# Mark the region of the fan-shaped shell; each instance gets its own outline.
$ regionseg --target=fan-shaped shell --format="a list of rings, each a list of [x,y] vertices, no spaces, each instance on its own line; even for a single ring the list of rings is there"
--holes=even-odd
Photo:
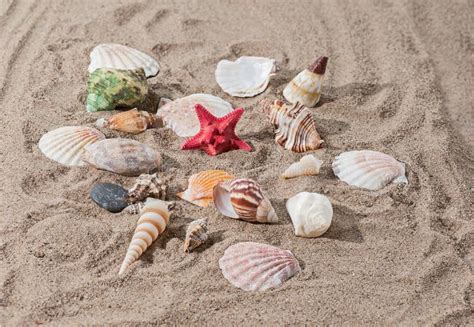
[[[137,109],[133,109],[128,111],[118,113],[112,116],[107,119],[103,118],[98,119],[96,123],[97,127],[107,128],[124,132],[134,134],[138,134],[144,132],[148,128],[156,127],[155,126],[157,122],[157,118],[153,115],[145,111],[138,111]]]
[[[137,141],[128,139],[118,138],[106,139],[90,145],[86,147],[82,156],[82,160],[95,168],[105,170],[126,176],[138,176],[143,173],[149,173],[155,170],[159,167],[161,160],[160,154],[150,147]]]
[[[275,72],[275,60],[261,57],[249,57],[245,56],[239,58],[234,62],[227,60],[221,60],[217,65],[215,76],[217,82],[224,92],[236,97],[251,97],[264,92],[267,87],[270,80],[271,73]]]
[[[202,244],[207,241],[208,237],[207,218],[199,219],[194,221],[189,224],[187,229],[184,246],[184,252],[190,252],[194,249],[198,247]]]
[[[314,155],[307,155],[303,157],[298,161],[292,164],[286,169],[282,175],[283,178],[287,179],[301,176],[305,176],[318,175],[321,166],[323,162],[315,157]]]
[[[203,207],[207,207],[213,199],[213,189],[215,185],[221,182],[234,178],[233,176],[224,171],[220,170],[207,170],[192,175],[189,179],[189,184],[187,189],[183,192],[178,193],[177,196],[187,201],[199,206]]]
[[[108,68],[130,70],[139,68],[143,68],[147,77],[149,77],[157,75],[160,69],[158,62],[150,56],[140,51],[123,45],[111,43],[107,43],[103,44],[100,44],[93,49],[90,55],[91,61],[88,70],[90,74],[99,68]]]
[[[236,219],[240,219],[251,222],[266,223],[274,223],[278,222],[278,218],[268,198],[265,197],[259,185],[254,180],[243,178],[230,181],[218,183],[214,188],[214,203],[219,212],[225,216]]]
[[[317,193],[301,192],[287,200],[286,207],[291,218],[294,227],[295,235],[305,237],[317,237],[323,235],[329,228],[332,222],[333,210],[331,203],[327,197]]]
[[[392,157],[386,154],[379,152],[366,150],[354,151],[345,152],[336,157],[332,165],[334,173],[339,179],[350,185],[370,190],[379,190],[391,182],[398,183],[408,183],[405,173],[405,165]]]
[[[200,124],[195,111],[195,105],[200,104],[216,117],[222,117],[233,111],[232,105],[220,98],[209,94],[193,94],[167,103],[158,109],[157,113],[157,117],[163,120],[166,126],[174,131],[179,137],[190,137],[196,135],[200,129]]]
[[[131,264],[136,261],[157,238],[161,234],[164,232],[169,222],[170,214],[169,203],[158,199],[148,198],[144,206],[141,211],[141,215],[137,223],[137,226],[120,269],[119,275],[122,275]]]
[[[291,106],[287,105],[279,100],[272,101],[270,100],[263,100],[261,104],[275,130],[275,141],[286,149],[296,152],[304,152],[318,149],[324,141],[320,137],[316,129],[316,124],[309,109],[298,103]]]
[[[297,260],[289,250],[285,250],[272,246],[264,244],[252,242],[241,242],[233,245],[227,248],[219,261],[219,266],[225,278],[234,286],[246,291],[262,291],[267,289],[280,287],[283,283],[302,270]]]
[[[86,146],[106,138],[100,131],[93,128],[82,126],[65,126],[51,131],[43,135],[39,141],[38,146],[42,153],[48,158],[67,166],[85,166],[86,164],[81,160],[81,156]]]

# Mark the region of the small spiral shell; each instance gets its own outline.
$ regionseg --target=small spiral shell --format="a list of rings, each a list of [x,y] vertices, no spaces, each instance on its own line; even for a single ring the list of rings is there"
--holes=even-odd
[[[198,247],[205,242],[208,238],[208,229],[207,225],[208,219],[204,218],[205,219],[199,219],[194,221],[189,224],[186,233],[185,243],[183,248],[184,252],[190,252],[194,249]]]

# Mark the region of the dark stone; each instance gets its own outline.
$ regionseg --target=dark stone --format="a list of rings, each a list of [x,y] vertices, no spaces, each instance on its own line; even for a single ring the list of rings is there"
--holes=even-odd
[[[112,213],[116,213],[120,212],[128,205],[127,201],[128,195],[128,191],[119,185],[108,183],[95,184],[90,193],[90,197],[96,204]]]

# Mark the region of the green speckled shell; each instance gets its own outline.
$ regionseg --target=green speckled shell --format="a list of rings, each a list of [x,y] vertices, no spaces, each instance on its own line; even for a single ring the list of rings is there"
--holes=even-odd
[[[118,107],[133,107],[138,105],[144,101],[148,92],[148,86],[144,70],[141,68],[133,70],[125,70],[105,68],[99,68],[90,74],[87,86],[88,94],[86,104],[86,108],[88,112],[92,112],[109,110],[113,110]]]

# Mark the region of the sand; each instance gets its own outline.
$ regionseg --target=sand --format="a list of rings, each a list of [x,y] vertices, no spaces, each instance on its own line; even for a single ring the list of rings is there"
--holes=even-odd
[[[473,285],[474,231],[472,206],[474,69],[473,3],[469,1],[234,1],[53,1],[1,0],[0,5],[0,55],[1,155],[0,325],[79,325],[103,324],[120,325],[175,324],[242,325],[341,324],[466,325],[473,322]],[[36,143],[46,131],[65,125],[93,125],[96,119],[110,114],[87,114],[84,103],[90,49],[102,42],[122,43],[148,52],[159,60],[163,70],[149,81],[157,98],[148,104],[152,109],[160,96],[175,98],[199,92],[215,94],[246,110],[236,132],[256,149],[250,153],[234,151],[212,158],[199,151],[179,151],[182,140],[168,129],[156,129],[134,136],[108,131],[107,136],[126,136],[148,144],[163,154],[163,177],[170,177],[169,200],[186,187],[189,175],[205,169],[222,168],[238,176],[254,178],[262,185],[284,223],[275,226],[251,224],[222,217],[212,206],[204,209],[179,200],[169,227],[122,279],[117,276],[138,216],[108,213],[91,202],[88,192],[96,182],[114,182],[130,187],[135,179],[86,168],[65,168],[41,155]],[[279,98],[286,83],[316,57],[324,54],[330,58],[321,102],[312,111],[327,148],[316,152],[325,162],[320,175],[284,181],[278,175],[301,155],[290,153],[274,143],[272,130],[257,104],[263,98]],[[230,285],[221,273],[217,263],[226,248],[240,241],[258,241],[293,251],[304,270],[278,289],[248,294]],[[336,155],[352,149],[370,149],[385,152],[407,164],[408,186],[390,185],[375,193],[347,186],[333,175],[330,164]],[[219,59],[235,59],[243,54],[276,58],[280,69],[263,95],[247,99],[230,98],[214,81],[214,70]],[[327,194],[334,207],[333,225],[323,237],[315,239],[296,238],[284,206],[286,199],[302,190]],[[181,253],[185,229],[190,220],[209,216],[210,242],[192,254]]]

